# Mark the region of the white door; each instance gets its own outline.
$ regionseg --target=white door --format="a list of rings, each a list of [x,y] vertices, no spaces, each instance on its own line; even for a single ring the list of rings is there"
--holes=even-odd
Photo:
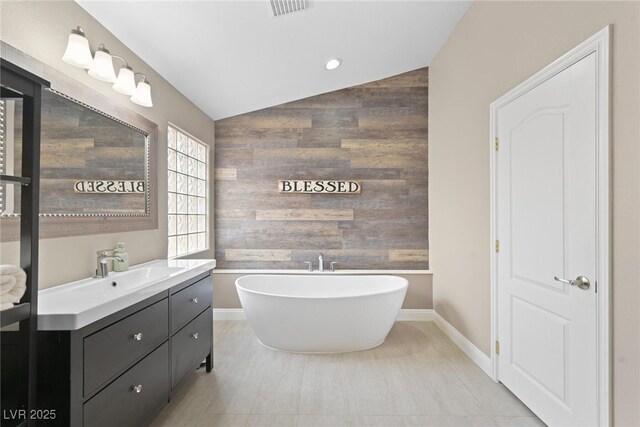
[[[496,111],[499,148],[496,154],[497,234],[499,249],[497,256],[498,336],[499,343],[498,378],[549,426],[589,426],[598,424],[597,315],[597,171],[597,55],[593,52]]]

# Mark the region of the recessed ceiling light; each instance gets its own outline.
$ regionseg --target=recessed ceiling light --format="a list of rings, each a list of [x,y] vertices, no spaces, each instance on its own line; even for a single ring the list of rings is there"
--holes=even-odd
[[[339,58],[333,58],[329,60],[326,62],[325,67],[327,70],[333,70],[337,68],[341,65],[342,60]]]

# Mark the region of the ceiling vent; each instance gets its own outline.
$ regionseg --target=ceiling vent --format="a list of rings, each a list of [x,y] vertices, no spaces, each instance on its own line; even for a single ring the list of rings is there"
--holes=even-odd
[[[271,7],[272,12],[274,17],[285,15],[295,12],[303,10],[308,8],[308,0],[269,0]]]

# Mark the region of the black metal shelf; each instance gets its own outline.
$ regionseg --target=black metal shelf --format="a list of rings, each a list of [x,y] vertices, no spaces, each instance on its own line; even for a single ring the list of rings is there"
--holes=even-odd
[[[6,182],[7,183],[18,183],[22,185],[28,185],[31,183],[31,179],[27,177],[16,176],[10,175],[0,175],[0,183]]]
[[[0,325],[5,326],[19,322],[20,328],[16,331],[10,330],[0,331],[0,349],[2,353],[0,360],[1,379],[0,384],[1,405],[6,413],[7,408],[27,410],[26,414],[37,408],[36,399],[37,352],[38,262],[39,225],[38,221],[39,203],[40,138],[41,92],[43,87],[48,87],[49,83],[27,71],[3,59],[0,63],[0,95],[22,98],[22,142],[21,171],[26,177],[7,175],[0,175],[0,182],[17,184],[21,185],[20,216],[20,267],[27,273],[26,290],[23,299],[24,303],[0,312]],[[35,420],[16,420],[19,425],[35,426]]]
[[[0,326],[3,327],[29,318],[31,313],[31,303],[23,303],[16,305],[12,308],[0,311]]]

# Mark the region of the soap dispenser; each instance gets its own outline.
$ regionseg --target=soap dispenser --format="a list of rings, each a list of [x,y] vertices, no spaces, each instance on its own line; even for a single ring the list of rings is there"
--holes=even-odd
[[[124,261],[113,260],[113,271],[119,272],[126,271],[129,267],[129,261],[128,254],[125,248],[125,243],[117,243],[117,247],[114,251],[114,256],[120,257]]]

